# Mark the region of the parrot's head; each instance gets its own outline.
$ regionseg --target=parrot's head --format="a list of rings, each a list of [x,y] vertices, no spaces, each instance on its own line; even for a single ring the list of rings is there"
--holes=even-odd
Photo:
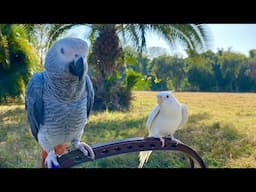
[[[162,105],[165,106],[175,106],[178,102],[176,98],[174,96],[172,92],[173,91],[162,91],[158,93],[157,96],[157,101],[160,106]]]
[[[76,38],[63,38],[54,43],[52,47],[49,50],[46,56],[45,62],[45,66],[44,66],[50,78],[57,78],[69,80],[70,79],[77,79],[81,80],[85,73],[87,73],[88,69],[87,59],[88,49],[88,44],[84,41],[82,39]]]

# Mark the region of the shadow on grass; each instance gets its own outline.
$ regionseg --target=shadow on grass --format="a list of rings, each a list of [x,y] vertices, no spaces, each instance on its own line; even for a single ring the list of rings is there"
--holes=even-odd
[[[10,109],[0,114],[0,152],[1,156],[0,161],[0,168],[11,168],[32,167],[37,167],[38,162],[39,149],[39,145],[37,144],[30,131],[30,128],[27,121],[25,110],[19,107],[12,109]]]
[[[207,119],[211,116],[207,113],[205,111],[204,113],[200,113],[189,116],[188,124],[189,123],[195,123],[202,120]]]
[[[84,134],[83,139],[91,144],[99,143],[107,141],[111,141],[115,140],[124,139],[130,137],[142,137],[147,135],[147,130],[145,126],[145,121],[146,117],[144,117],[134,120],[129,119],[127,120],[107,120],[99,122],[91,122],[86,125]]]
[[[222,124],[218,122],[202,127],[193,128],[191,125],[188,125],[186,129],[181,129],[176,132],[175,136],[188,145],[195,149],[204,160],[209,168],[217,168],[228,167],[227,162],[228,160],[233,159],[239,158],[241,156],[247,156],[252,154],[255,148],[249,141],[244,134],[239,133],[234,127],[234,125],[230,124]]]
[[[25,110],[23,108],[17,107],[16,108],[7,110],[7,111],[0,113],[0,124],[5,124],[5,122],[7,119],[11,120],[15,120],[17,118],[17,114],[19,116],[22,114],[26,115],[25,114]]]
[[[24,109],[18,107],[14,109],[9,109],[9,110],[0,114],[0,141],[3,141],[7,139],[7,133],[17,133],[17,131],[22,131],[25,123],[27,126],[28,131],[29,129],[27,122],[26,114]]]

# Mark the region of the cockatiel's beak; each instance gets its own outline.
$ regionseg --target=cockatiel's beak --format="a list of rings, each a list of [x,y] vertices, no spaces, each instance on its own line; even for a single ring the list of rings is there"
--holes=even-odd
[[[163,100],[162,96],[158,95],[157,96],[157,103],[159,104],[163,102]]]
[[[74,75],[79,77],[79,79],[80,81],[82,77],[84,72],[84,61],[82,57],[79,57],[79,58],[73,61],[69,64],[69,69],[70,73]]]

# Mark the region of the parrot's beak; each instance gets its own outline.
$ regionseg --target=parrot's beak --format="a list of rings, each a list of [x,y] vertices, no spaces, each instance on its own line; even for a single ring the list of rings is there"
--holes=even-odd
[[[76,60],[72,61],[69,65],[69,69],[70,73],[74,75],[79,77],[79,79],[80,81],[82,77],[84,72],[84,61],[82,57],[80,57]]]
[[[159,104],[163,102],[163,100],[161,96],[157,96],[157,103]]]

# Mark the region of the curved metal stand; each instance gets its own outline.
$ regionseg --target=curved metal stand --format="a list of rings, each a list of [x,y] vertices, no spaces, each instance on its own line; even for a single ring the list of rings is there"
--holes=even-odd
[[[190,163],[190,167],[194,169],[195,162],[196,160],[201,168],[207,168],[204,162],[197,152],[188,146],[182,143],[177,143],[170,138],[165,138],[165,147],[162,147],[159,139],[150,137],[135,137],[133,138],[127,138],[127,139],[101,143],[92,145],[95,155],[95,160],[98,159],[116,155],[133,152],[152,150],[152,151],[159,150],[163,151],[164,150],[168,150],[179,151],[184,153],[188,156]],[[60,165],[60,168],[68,168],[89,161],[93,160],[85,156],[80,150],[76,149],[76,150],[71,151],[60,156],[57,159]]]

